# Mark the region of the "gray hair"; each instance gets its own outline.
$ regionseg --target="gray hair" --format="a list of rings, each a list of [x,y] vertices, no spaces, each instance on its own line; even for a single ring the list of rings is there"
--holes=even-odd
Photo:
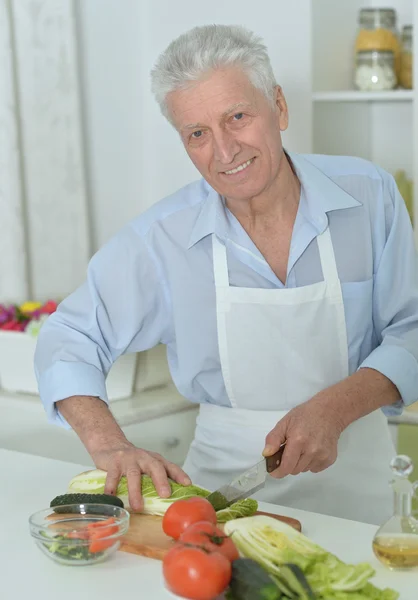
[[[189,84],[202,78],[213,69],[234,66],[241,68],[247,75],[252,84],[258,89],[273,103],[274,99],[274,89],[276,82],[266,47],[259,36],[241,26],[213,25],[208,25],[194,28],[183,34],[173,41],[159,57],[151,73],[151,89],[160,107],[162,114],[171,122],[166,100],[167,94],[173,91],[186,88]]]

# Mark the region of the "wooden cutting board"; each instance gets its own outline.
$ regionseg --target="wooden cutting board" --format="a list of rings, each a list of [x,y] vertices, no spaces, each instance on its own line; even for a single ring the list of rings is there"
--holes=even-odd
[[[165,535],[162,528],[162,517],[140,514],[131,514],[129,530],[123,538],[119,550],[155,559],[162,560],[174,543],[172,539]],[[297,530],[301,532],[301,523],[297,520],[289,517],[262,512],[257,512],[256,515],[262,515],[269,516],[282,521],[288,524]]]

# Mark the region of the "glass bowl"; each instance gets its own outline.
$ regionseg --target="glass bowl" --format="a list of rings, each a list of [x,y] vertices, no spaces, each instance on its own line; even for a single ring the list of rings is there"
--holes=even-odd
[[[30,516],[29,521],[30,534],[41,551],[54,561],[60,564],[78,566],[92,564],[104,561],[118,549],[123,535],[128,531],[130,515],[128,511],[122,508],[111,505],[110,504],[73,504],[55,507],[39,511]]]

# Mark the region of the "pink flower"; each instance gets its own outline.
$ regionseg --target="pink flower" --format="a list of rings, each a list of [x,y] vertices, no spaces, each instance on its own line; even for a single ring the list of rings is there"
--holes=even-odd
[[[14,306],[7,306],[0,304],[0,325],[1,325],[15,318],[16,314],[16,310]]]

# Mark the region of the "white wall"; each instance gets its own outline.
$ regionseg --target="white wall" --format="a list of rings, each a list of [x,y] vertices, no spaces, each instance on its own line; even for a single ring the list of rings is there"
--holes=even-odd
[[[262,10],[256,10],[253,0],[203,3],[192,0],[123,0],[78,0],[81,37],[82,66],[87,116],[87,132],[94,214],[93,223],[96,248],[127,221],[162,197],[199,176],[182,147],[176,133],[161,115],[150,91],[149,73],[156,59],[172,39],[192,26],[209,23],[242,24],[260,34],[267,44],[278,81],[283,87],[290,107],[291,121],[285,142],[290,150],[307,151],[311,148],[310,115],[311,63],[310,48],[310,3],[305,0],[263,0]]]
[[[77,60],[75,44],[73,0],[20,0],[16,2],[0,1],[0,301],[19,302],[29,297],[43,300],[65,296],[82,282],[90,252],[88,209],[84,177],[84,160],[82,144]]]
[[[142,154],[141,125],[142,106],[141,75],[142,64],[141,55],[141,2],[134,0],[75,0],[78,25],[78,44],[85,124],[85,141],[87,152],[87,167],[92,217],[93,245],[96,249],[118,229],[142,209],[142,188],[144,163]]]

